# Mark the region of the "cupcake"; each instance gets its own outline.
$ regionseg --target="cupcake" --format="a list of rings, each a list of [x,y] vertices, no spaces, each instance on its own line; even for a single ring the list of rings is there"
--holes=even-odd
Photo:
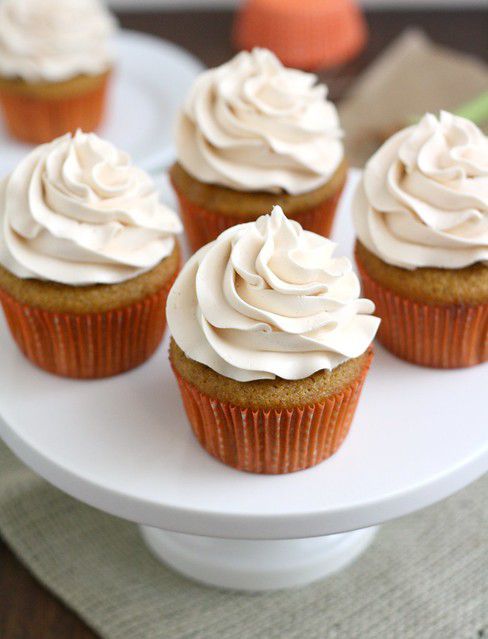
[[[306,231],[295,221],[288,219],[277,205],[270,215],[230,228],[192,257],[177,278],[168,298],[167,315],[171,333],[170,360],[179,385],[187,415],[197,438],[206,451],[224,463],[237,469],[258,473],[277,474],[293,472],[313,466],[336,452],[346,437],[372,357],[371,344],[379,324],[372,301],[359,298],[359,282],[348,259],[333,257],[335,244],[319,235]]]
[[[165,306],[167,295],[179,268],[180,255],[175,236],[181,229],[177,216],[159,202],[155,186],[148,175],[131,164],[128,156],[93,134],[77,132],[75,136],[68,134],[31,152],[0,184],[0,299],[12,336],[28,359],[48,372],[74,378],[96,378],[115,375],[143,363],[159,346],[165,327]]]
[[[196,250],[217,237],[223,230],[237,224],[254,221],[275,204],[282,206],[290,218],[296,220],[306,229],[325,236],[330,234],[336,206],[346,178],[342,135],[335,106],[326,99],[327,88],[316,84],[317,76],[284,67],[271,51],[256,49],[250,53],[242,52],[227,64],[202,74],[191,91],[178,121],[176,137],[177,161],[171,171],[172,182],[178,196],[184,224],[192,249]]]
[[[61,135],[79,128],[88,131],[95,130],[100,124],[104,111],[108,83],[113,63],[109,41],[115,30],[115,20],[99,0],[0,0],[0,102],[8,129],[12,136],[22,141],[37,144],[48,142]]]
[[[367,163],[353,206],[357,235],[356,256],[366,295],[374,301],[382,321],[378,339],[398,357],[417,364],[439,368],[456,368],[479,364],[488,360],[488,138],[470,121],[443,111],[438,118],[431,114],[426,114],[418,124],[401,131],[389,139]]]

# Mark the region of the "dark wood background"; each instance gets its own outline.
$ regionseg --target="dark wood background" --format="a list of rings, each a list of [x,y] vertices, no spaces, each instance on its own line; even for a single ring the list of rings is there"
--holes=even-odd
[[[454,11],[379,11],[366,14],[370,30],[370,39],[366,50],[360,58],[336,71],[320,74],[329,86],[331,97],[336,100],[343,96],[353,79],[393,40],[407,27],[420,27],[435,41],[459,50],[488,58],[488,11],[466,10]],[[0,540],[0,639],[96,639],[96,635],[42,587],[35,580]],[[210,67],[226,61],[233,54],[230,38],[232,15],[230,11],[199,11],[184,11],[131,13],[119,14],[123,27],[147,32],[165,38],[185,47]]]
[[[370,30],[370,36],[367,48],[359,58],[333,72],[320,73],[321,78],[328,83],[332,100],[340,99],[351,82],[385,47],[407,28],[419,27],[437,42],[465,52],[484,57],[488,57],[488,12],[464,9],[456,11],[415,11],[405,10],[368,12],[367,19]],[[122,14],[121,19],[124,26],[161,36],[184,47],[196,55],[208,66],[215,66],[229,59],[233,53],[230,37],[233,17],[231,11],[197,11],[156,13]]]

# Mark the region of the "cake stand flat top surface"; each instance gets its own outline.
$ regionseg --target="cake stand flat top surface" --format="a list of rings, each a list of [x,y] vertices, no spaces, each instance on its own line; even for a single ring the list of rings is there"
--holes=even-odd
[[[113,379],[91,382],[59,379],[34,368],[16,349],[2,316],[0,323],[0,435],[19,457],[55,485],[79,499],[108,512],[141,523],[181,532],[212,536],[261,539],[314,536],[365,527],[413,511],[449,495],[488,471],[488,421],[485,395],[488,378],[487,365],[456,371],[431,370],[401,362],[377,345],[376,356],[349,436],[338,454],[313,469],[283,476],[259,476],[236,471],[213,459],[199,447],[186,420],[167,357],[167,339],[156,355],[141,368]],[[336,228],[337,254],[351,254],[353,238],[349,208],[353,176],[341,205]]]

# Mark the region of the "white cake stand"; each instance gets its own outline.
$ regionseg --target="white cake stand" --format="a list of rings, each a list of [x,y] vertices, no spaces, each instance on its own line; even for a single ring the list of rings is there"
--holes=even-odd
[[[62,380],[37,370],[20,355],[1,319],[0,328],[0,436],[23,461],[61,490],[99,509],[140,524],[145,541],[159,558],[190,578],[219,587],[256,591],[302,585],[341,569],[361,553],[373,538],[375,525],[423,508],[461,489],[488,470],[488,423],[485,405],[488,370],[486,365],[458,371],[431,370],[410,365],[391,356],[379,346],[349,438],[334,457],[313,469],[285,476],[260,476],[238,472],[219,463],[201,449],[190,431],[167,360],[167,344],[142,368],[114,379],[92,382]],[[349,216],[343,210],[338,231],[342,253],[351,249],[352,241]],[[349,206],[347,195],[342,208]]]

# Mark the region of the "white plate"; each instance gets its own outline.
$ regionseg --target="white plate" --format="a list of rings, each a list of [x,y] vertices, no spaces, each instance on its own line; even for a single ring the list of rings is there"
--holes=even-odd
[[[21,356],[1,319],[0,324],[0,416],[0,436],[25,461],[54,484],[83,501],[125,518],[172,531],[220,537],[263,539],[317,536],[369,526],[407,513],[439,500],[469,483],[488,469],[488,436],[485,399],[488,365],[453,371],[434,370],[414,366],[395,358],[379,346],[349,437],[336,455],[311,470],[283,476],[259,476],[233,470],[213,459],[198,445],[188,425],[167,357],[167,341],[147,364],[128,374],[102,381],[84,382],[59,379],[36,369]],[[350,210],[351,181],[339,210],[336,237],[340,245],[336,254],[351,254],[353,238]]]
[[[194,80],[203,68],[200,62],[180,47],[153,36],[131,31],[121,31],[115,40],[117,60],[105,122],[98,132],[102,136],[130,154],[136,164],[149,171],[155,171],[167,165],[172,160],[172,130],[177,112]],[[2,122],[0,126],[0,176],[7,173],[33,148],[29,145],[20,143],[8,136]]]

